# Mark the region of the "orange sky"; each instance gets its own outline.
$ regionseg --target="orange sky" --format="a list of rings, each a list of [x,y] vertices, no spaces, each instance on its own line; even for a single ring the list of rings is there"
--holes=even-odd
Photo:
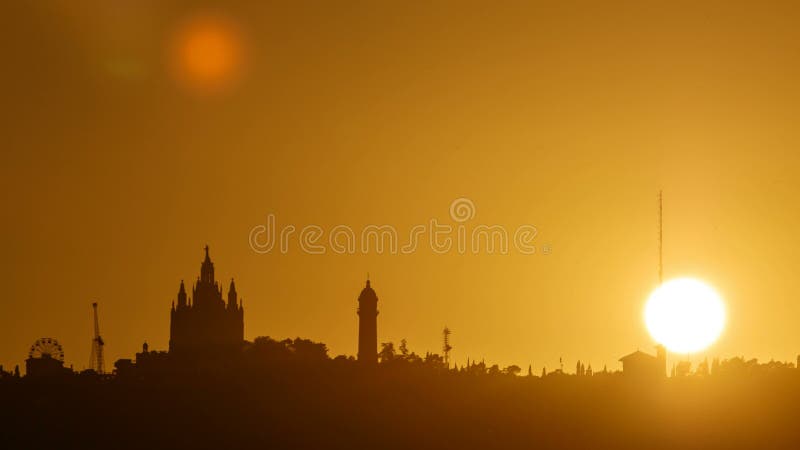
[[[570,370],[578,358],[597,367],[618,368],[617,357],[652,344],[641,319],[643,303],[657,281],[656,192],[665,189],[665,276],[694,275],[714,285],[727,302],[728,327],[708,355],[792,359],[800,351],[794,281],[800,262],[796,256],[798,149],[800,5],[783,3],[672,2],[668,5],[501,2],[227,2],[172,6],[157,2],[59,1],[8,4],[0,38],[2,107],[3,283],[6,293],[0,307],[0,364],[21,364],[36,337],[55,336],[64,346],[67,363],[80,370],[89,364],[92,300],[99,300],[108,361],[133,356],[144,340],[157,349],[167,348],[169,309],[181,279],[194,280],[208,242],[220,281],[234,276],[245,303],[245,336],[304,337],[328,343],[332,354],[356,354],[356,299],[368,270],[379,297],[379,340],[405,339],[417,352],[439,351],[441,328],[452,328],[453,357],[556,368],[561,355]],[[257,254],[248,247],[248,232],[273,212],[279,224],[361,227],[388,223],[403,231],[434,218],[449,223],[449,204],[458,197],[471,198],[478,211],[471,224],[536,225],[536,245],[551,245],[550,255],[437,255],[426,248],[411,255]],[[203,19],[219,26],[196,41],[186,40],[186,31]],[[182,45],[207,45],[216,60],[198,61]]]

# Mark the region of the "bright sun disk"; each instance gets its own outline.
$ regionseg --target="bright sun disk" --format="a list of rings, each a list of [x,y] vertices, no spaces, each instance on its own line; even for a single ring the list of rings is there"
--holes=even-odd
[[[644,313],[646,326],[652,337],[659,343],[676,353],[690,353],[703,350],[715,342],[723,330],[725,321],[725,309],[721,298],[712,287],[698,280],[690,278],[680,278],[665,282],[651,294],[646,304]]]

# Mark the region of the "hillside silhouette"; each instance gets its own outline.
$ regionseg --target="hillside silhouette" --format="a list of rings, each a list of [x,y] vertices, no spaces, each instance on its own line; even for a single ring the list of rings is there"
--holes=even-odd
[[[697,448],[796,448],[798,432],[794,422],[800,390],[800,373],[793,364],[749,362],[739,358],[717,362],[712,371],[697,370],[684,376],[645,380],[625,376],[622,372],[601,371],[582,375],[553,371],[544,376],[520,374],[520,367],[501,368],[476,361],[465,367],[447,368],[439,354],[416,355],[403,343],[396,352],[392,343],[383,343],[378,364],[369,367],[348,356],[329,357],[325,344],[297,338],[278,341],[263,336],[247,343],[240,355],[209,364],[186,365],[161,352],[151,352],[149,363],[118,367],[115,377],[101,376],[92,372],[50,377],[17,377],[5,371],[0,385],[3,448],[365,448],[620,448],[624,449]]]

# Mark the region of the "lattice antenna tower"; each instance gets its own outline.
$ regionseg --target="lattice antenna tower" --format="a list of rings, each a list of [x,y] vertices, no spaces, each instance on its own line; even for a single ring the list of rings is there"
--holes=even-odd
[[[659,190],[658,197],[658,254],[658,269],[659,285],[663,284],[663,194],[661,190]]]
[[[449,337],[452,331],[446,326],[443,331],[443,348],[444,360],[445,364],[449,369],[449,354],[452,349],[452,347],[449,342]]]

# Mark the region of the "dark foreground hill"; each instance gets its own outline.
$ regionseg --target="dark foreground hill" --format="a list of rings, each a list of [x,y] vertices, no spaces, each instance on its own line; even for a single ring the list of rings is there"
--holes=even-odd
[[[564,449],[755,449],[800,448],[800,374],[795,369],[650,380],[630,380],[619,374],[520,376],[476,370],[452,371],[430,363],[387,363],[367,370],[351,359],[240,361],[200,368],[173,367],[167,370],[102,379],[89,375],[55,379],[7,378],[0,382],[0,449],[86,448],[189,449],[209,448],[228,449],[495,449],[499,448]]]

